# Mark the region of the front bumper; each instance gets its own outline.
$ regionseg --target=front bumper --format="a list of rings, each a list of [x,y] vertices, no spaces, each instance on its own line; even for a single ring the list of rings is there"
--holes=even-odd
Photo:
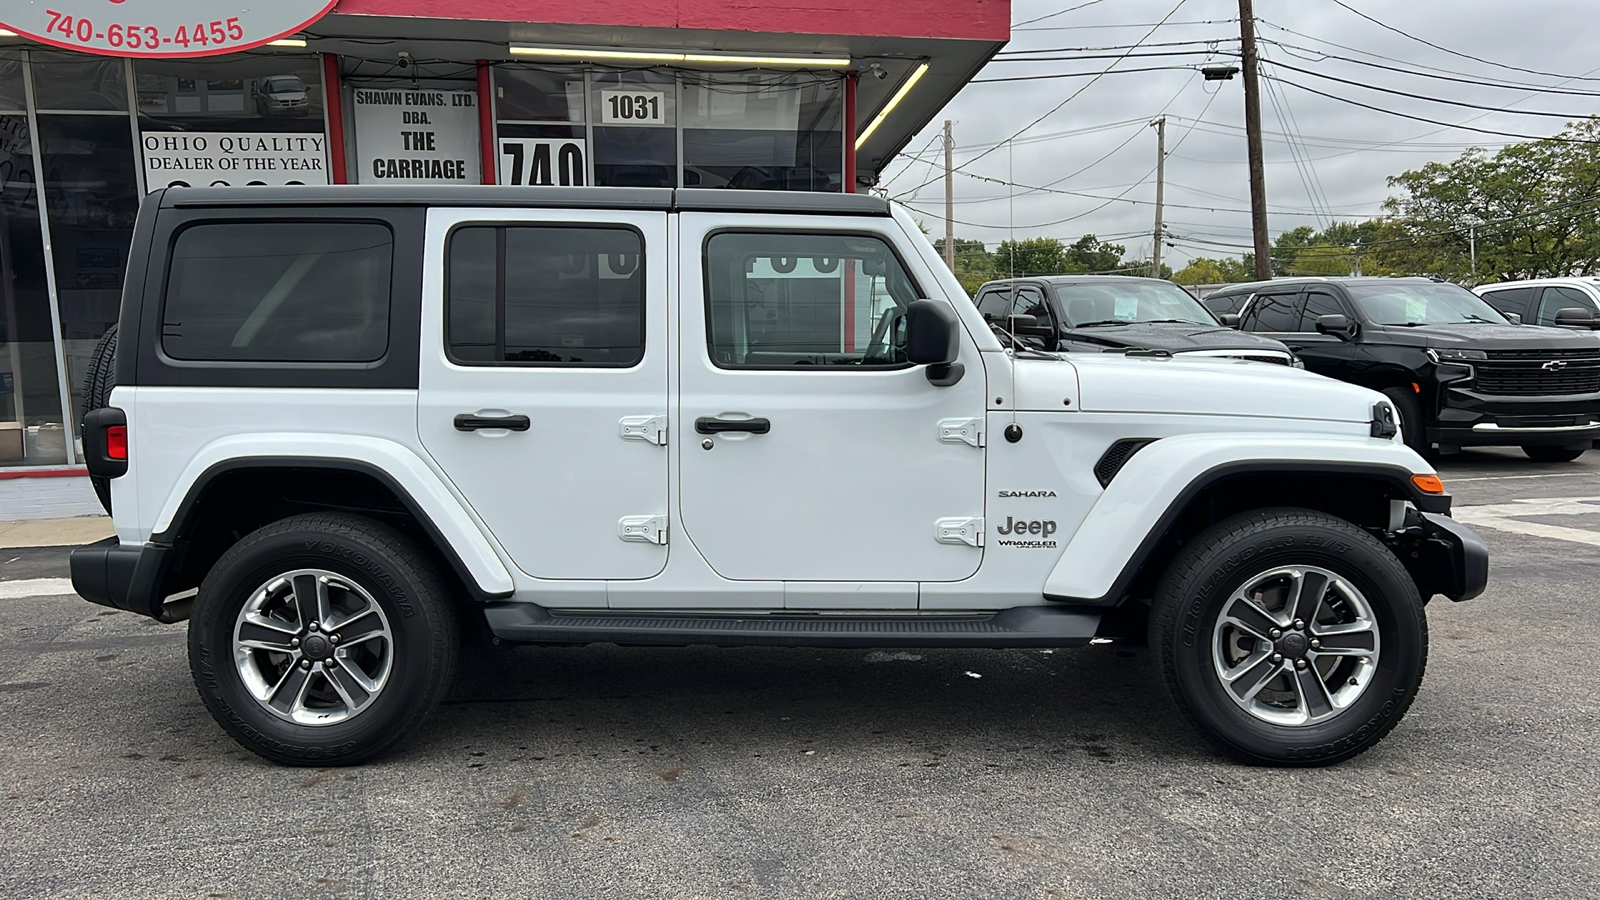
[[[1433,426],[1427,429],[1429,442],[1446,446],[1588,446],[1600,438],[1600,394],[1533,396],[1505,396],[1481,394],[1466,388],[1450,388],[1444,391],[1444,403]]]
[[[115,536],[72,550],[69,557],[70,575],[74,590],[85,599],[104,606],[136,613],[167,623],[181,621],[185,616],[164,604],[159,589],[171,549],[156,545],[123,545]]]
[[[1424,600],[1435,594],[1441,594],[1454,601],[1464,601],[1478,596],[1486,589],[1488,574],[1488,550],[1481,537],[1471,529],[1446,515],[1421,512],[1423,539],[1414,556],[1405,562]]]

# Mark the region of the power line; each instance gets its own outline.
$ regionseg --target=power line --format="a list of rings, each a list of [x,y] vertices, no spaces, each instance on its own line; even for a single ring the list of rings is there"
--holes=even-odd
[[[1162,23],[1122,23],[1058,26],[1012,27],[1012,32],[1064,31],[1139,28],[1150,27],[1155,24],[1164,24],[1171,27],[1201,25],[1228,24],[1238,22],[1237,17],[1224,19],[1210,19],[1179,21],[1166,21]]]
[[[1047,80],[1062,78],[1093,77],[1096,82],[1103,76],[1115,74],[1119,75],[1158,71],[1186,70],[1194,71],[1196,67],[1181,65],[1159,66],[1101,71],[1045,74],[973,79],[970,84]],[[1086,85],[1076,93],[1081,93],[1090,85]]]
[[[1498,62],[1448,48],[1428,40],[1416,36],[1396,27],[1387,24],[1338,0],[1331,0],[1334,4],[1363,19],[1401,36],[1445,53],[1499,68],[1547,77],[1569,80],[1579,80],[1600,81],[1599,79],[1553,73]]]
[[[1400,112],[1327,93],[1277,76],[1263,74],[1262,77],[1295,87],[1301,90],[1340,102],[1393,116],[1431,124],[1443,126],[1447,129],[1460,129],[1480,133],[1525,140],[1550,140],[1568,143],[1596,144],[1600,141],[1580,138],[1569,138],[1558,135],[1534,135],[1501,131],[1481,128],[1464,124],[1458,124]]]
[[[1277,61],[1271,61],[1272,65],[1292,71],[1343,84],[1394,95],[1436,103],[1506,114],[1548,117],[1570,120],[1589,118],[1595,114],[1578,114],[1558,112],[1518,110],[1484,105],[1429,96],[1392,88],[1388,88],[1331,75]]]
[[[1013,24],[1013,29],[1019,26],[1030,24],[1052,18],[1069,13],[1103,2],[1105,0],[1087,0],[1087,1],[1071,7],[1065,8],[1061,10]]]
[[[1138,44],[1118,44],[1098,46],[1043,48],[1004,50],[996,54],[996,58],[1005,57],[1009,58],[1022,54],[1058,53],[1098,53],[1113,50],[1201,45],[1209,45],[1214,49],[1217,44],[1227,41],[1239,41],[1237,37],[1225,38],[1194,39],[1160,42],[1146,42]]]
[[[1417,77],[1464,84],[1479,87],[1537,93],[1590,97],[1600,97],[1600,91],[1588,90],[1572,90],[1506,82],[1465,75],[1427,67],[1430,71],[1393,66],[1269,39],[1261,39],[1266,43],[1283,50],[1293,57],[1311,62],[1322,62],[1330,59],[1371,68]],[[1312,59],[1293,52],[1297,50],[1306,53],[1315,54],[1319,58]]]

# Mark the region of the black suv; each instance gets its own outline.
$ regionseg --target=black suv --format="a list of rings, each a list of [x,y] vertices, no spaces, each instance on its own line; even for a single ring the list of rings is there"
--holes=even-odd
[[[1228,308],[1243,298],[1240,329],[1282,339],[1313,372],[1380,390],[1395,403],[1407,443],[1419,450],[1453,450],[1463,446],[1520,446],[1532,460],[1569,462],[1584,453],[1600,435],[1600,335],[1563,329],[1515,325],[1485,301],[1458,285],[1413,278],[1297,278],[1229,286],[1206,297],[1208,309]]]
[[[1028,345],[1052,351],[1118,352],[1131,349],[1165,351],[1174,354],[1226,357],[1289,365],[1298,363],[1282,342],[1232,329],[1230,320],[1219,320],[1182,288],[1165,280],[1122,276],[1077,275],[1006,279],[981,284],[975,302],[987,322],[999,332],[1012,334]]]

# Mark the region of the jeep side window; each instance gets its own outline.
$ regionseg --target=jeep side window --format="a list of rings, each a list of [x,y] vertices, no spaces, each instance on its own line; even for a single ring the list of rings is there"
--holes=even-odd
[[[387,226],[376,222],[324,221],[266,221],[200,224],[181,231],[173,245],[163,311],[161,347],[169,357],[182,360],[274,362],[371,362],[381,359],[388,349],[393,237]]]
[[[1299,313],[1300,297],[1296,292],[1283,294],[1259,294],[1249,306],[1243,328],[1250,331],[1281,333],[1295,332],[1298,328],[1300,319]]]
[[[1551,326],[1556,325],[1556,316],[1560,309],[1571,308],[1583,309],[1593,315],[1597,314],[1594,302],[1580,290],[1568,287],[1545,287],[1540,300],[1536,325]]]
[[[802,233],[755,233],[723,232],[713,234],[705,243],[709,350],[714,364],[726,368],[786,368],[796,366],[905,366],[905,311],[910,302],[923,296],[885,240],[869,235]]]
[[[639,363],[644,352],[643,243],[638,231],[620,227],[544,226],[468,226],[454,230],[449,239],[446,342],[451,359],[466,364],[534,364],[626,367]]]

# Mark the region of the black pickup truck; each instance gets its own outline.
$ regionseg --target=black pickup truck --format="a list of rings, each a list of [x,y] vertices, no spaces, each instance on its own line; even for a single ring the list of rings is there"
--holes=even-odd
[[[980,312],[992,327],[1036,348],[1053,351],[1123,352],[1131,349],[1234,358],[1294,366],[1298,362],[1281,341],[1233,330],[1234,320],[1218,319],[1182,288],[1166,280],[1121,276],[1072,275],[995,280],[981,285],[975,297]]]
[[[1231,285],[1204,298],[1208,309],[1239,309],[1241,330],[1283,340],[1311,371],[1382,391],[1396,404],[1406,442],[1421,452],[1473,446],[1520,446],[1531,459],[1553,462],[1574,460],[1600,439],[1600,337],[1595,332],[1514,324],[1486,301],[1457,285],[1418,278],[1300,278]]]

